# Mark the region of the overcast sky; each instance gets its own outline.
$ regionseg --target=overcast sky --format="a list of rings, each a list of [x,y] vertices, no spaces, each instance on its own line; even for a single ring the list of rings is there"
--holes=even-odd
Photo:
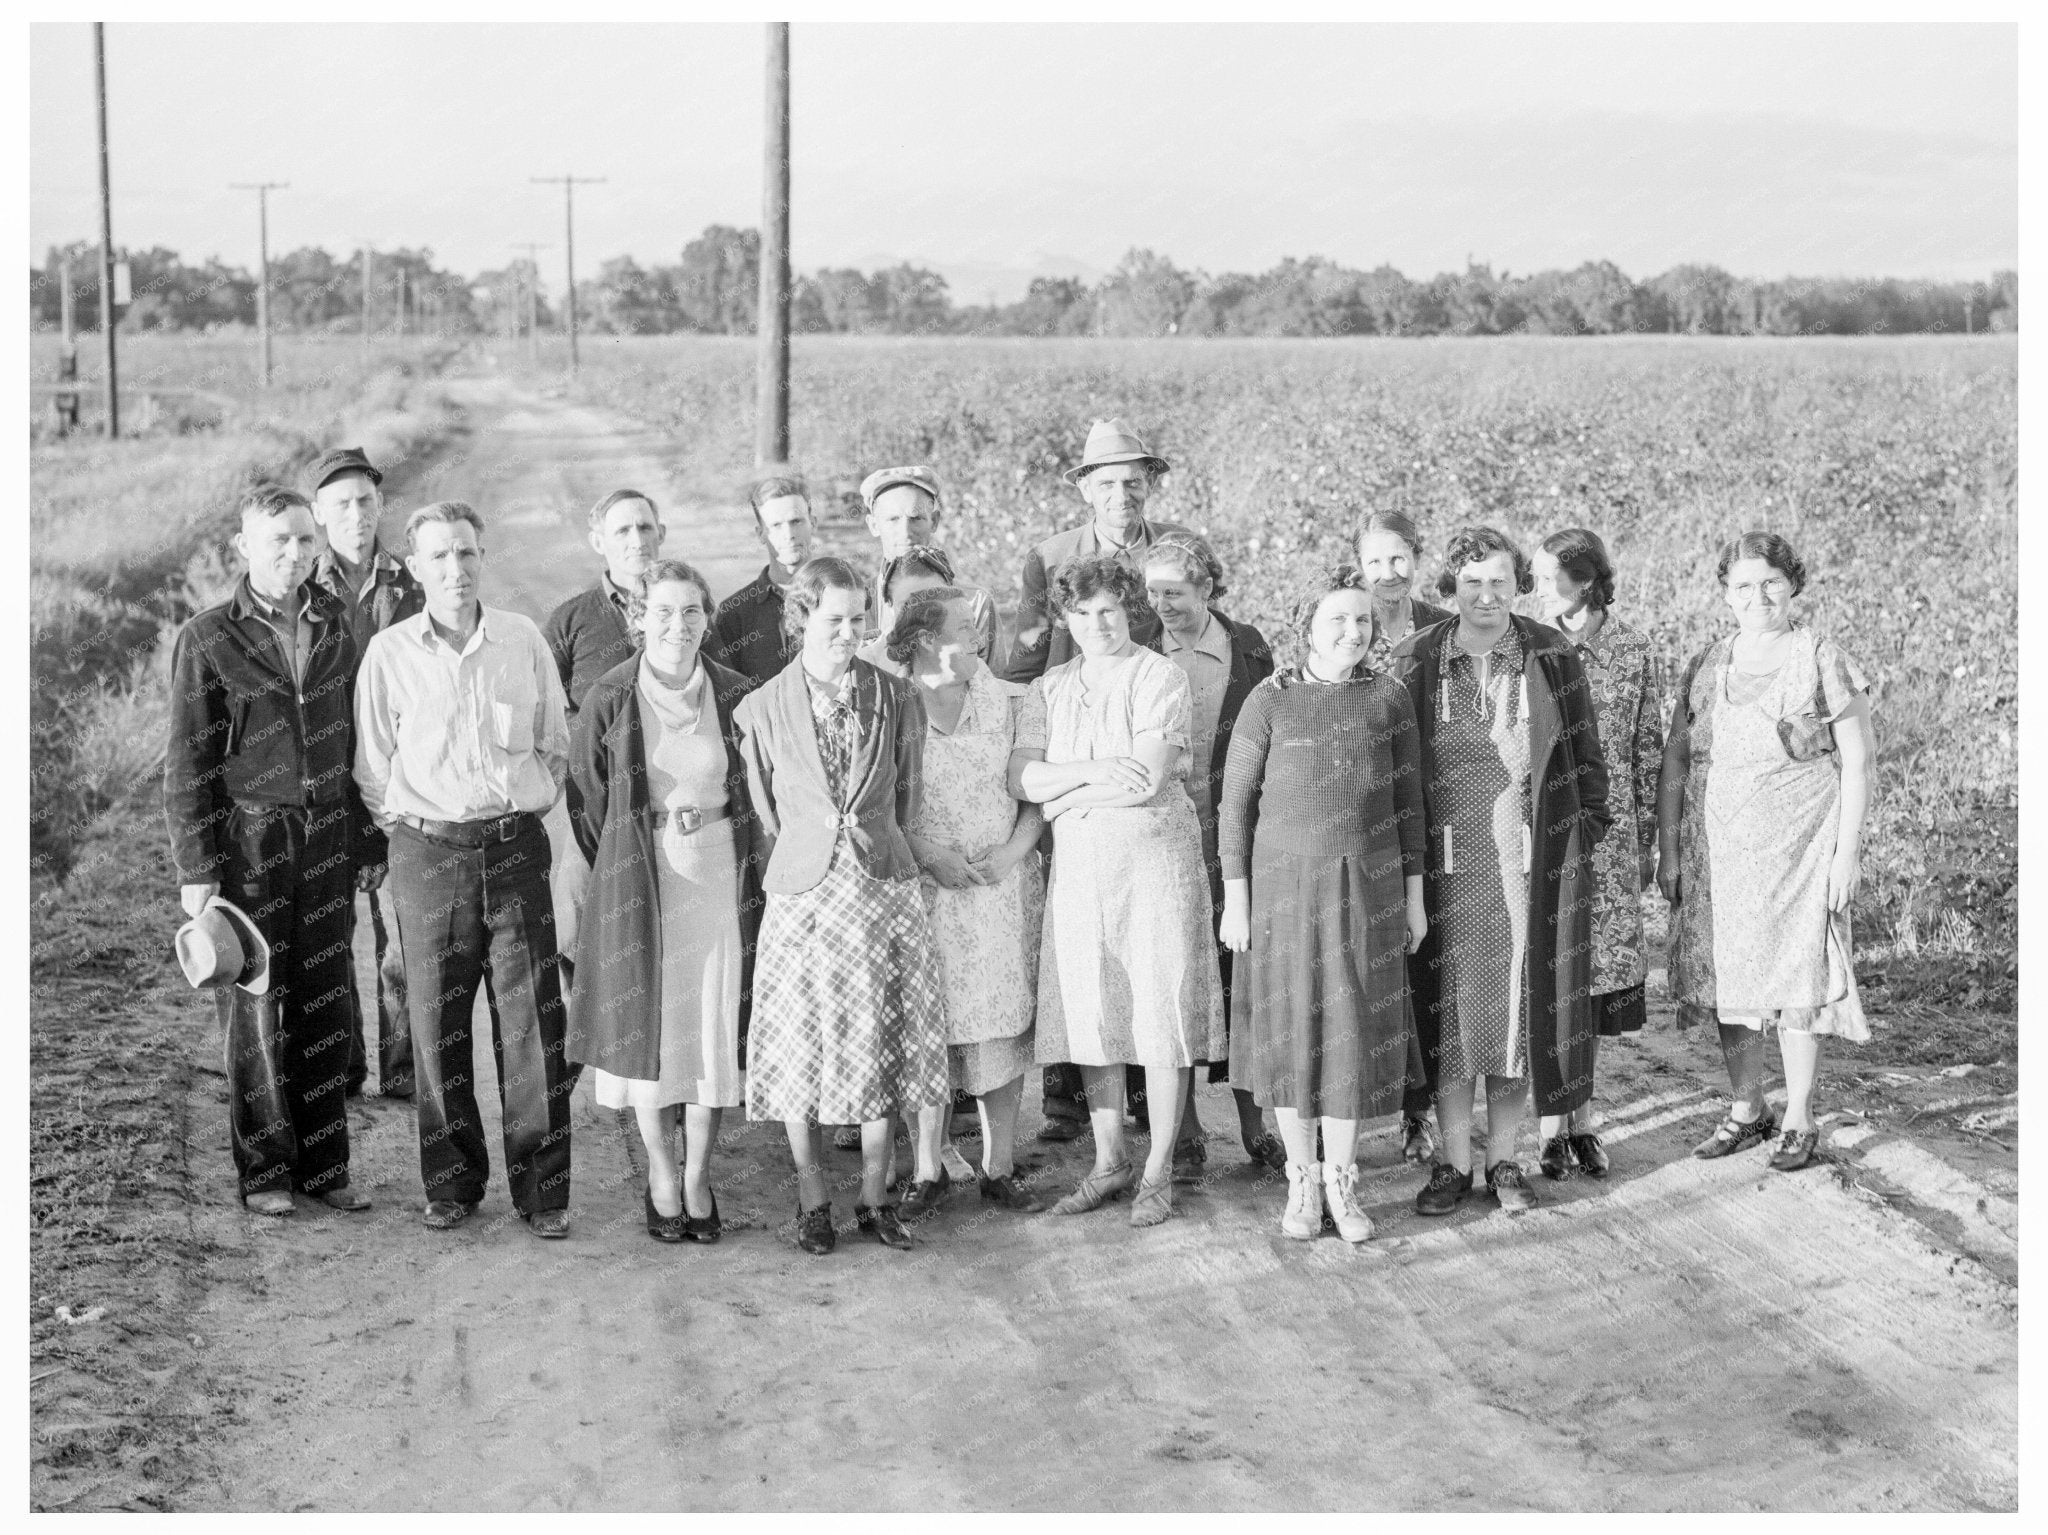
[[[913,259],[947,272],[959,301],[1014,297],[1034,271],[1100,272],[1136,245],[1216,273],[1312,254],[1424,276],[1475,259],[1518,272],[1606,257],[1640,278],[1682,261],[1712,261],[1739,273],[1976,276],[2017,263],[2017,41],[2011,26],[796,26],[793,30],[793,256],[798,269]],[[290,181],[272,200],[271,247],[422,244],[466,274],[505,264],[516,241],[543,240],[543,271],[562,270],[562,191],[527,179],[570,172],[609,178],[577,193],[578,273],[617,253],[667,262],[706,224],[759,222],[763,56],[761,26],[131,25],[107,28],[115,241],[255,265],[255,199],[228,181]],[[78,23],[31,28],[30,253],[96,232],[90,29]]]

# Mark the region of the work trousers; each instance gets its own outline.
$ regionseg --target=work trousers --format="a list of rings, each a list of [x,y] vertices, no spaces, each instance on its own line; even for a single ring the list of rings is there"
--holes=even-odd
[[[414,1058],[421,1173],[426,1200],[482,1201],[489,1178],[489,1158],[475,1092],[473,1022],[479,984],[486,990],[492,1026],[508,1183],[514,1208],[523,1215],[568,1207],[570,1185],[570,1098],[578,1075],[564,1060],[565,1016],[560,988],[550,885],[548,839],[538,816],[527,816],[512,839],[471,847],[430,837],[401,822],[391,830],[388,880],[400,933]]]
[[[348,812],[342,805],[306,808],[236,803],[228,815],[220,893],[247,913],[270,946],[270,989],[260,994],[234,984],[215,993],[223,1034],[232,1147],[242,1194],[297,1187],[308,1195],[347,1182],[349,1154],[345,1097],[351,1015],[350,952],[354,874],[349,854]]]
[[[406,1009],[405,975],[402,942],[388,892],[373,890],[362,896],[369,909],[376,974],[378,1084],[380,1091],[411,1091],[413,1072],[413,1050]],[[368,1076],[367,1051],[368,1020],[361,1002],[354,963],[349,969],[352,1022],[349,1044],[348,1091],[360,1091]],[[358,913],[351,905],[352,929]]]

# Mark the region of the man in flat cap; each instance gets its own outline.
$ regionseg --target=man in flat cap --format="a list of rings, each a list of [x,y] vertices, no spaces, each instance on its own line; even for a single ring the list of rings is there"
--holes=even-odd
[[[889,562],[919,547],[941,548],[936,535],[942,512],[942,498],[935,472],[927,464],[884,468],[867,475],[860,488],[867,527],[878,543],[875,585],[869,609],[880,633],[885,636],[894,619],[885,588]],[[985,589],[962,582],[955,583],[969,598],[969,612],[978,634],[977,653],[999,676],[1002,670],[996,659],[998,621],[995,601]]]
[[[353,691],[358,659],[344,604],[310,579],[320,544],[306,496],[279,485],[258,485],[243,495],[235,546],[248,566],[227,600],[194,616],[178,633],[174,648],[163,798],[183,907],[196,918],[217,894],[245,912],[270,949],[271,986],[262,991],[235,984],[216,993],[223,1032],[232,1149],[243,1204],[254,1213],[282,1218],[294,1213],[293,1191],[345,1212],[367,1209],[371,1200],[351,1185],[346,1096],[349,1026],[350,915],[357,870],[383,867],[385,838],[369,819],[353,779]]]
[[[1189,533],[1182,525],[1145,519],[1144,509],[1160,477],[1170,469],[1121,419],[1095,420],[1088,434],[1080,464],[1066,473],[1092,511],[1091,521],[1044,538],[1025,554],[1017,636],[1002,676],[1025,685],[1078,653],[1048,594],[1058,573],[1067,563],[1110,556],[1130,566],[1142,579],[1144,554],[1156,538],[1171,532]],[[1038,1136],[1046,1141],[1078,1139],[1088,1121],[1080,1071],[1071,1064],[1046,1065],[1041,1076],[1045,1124]],[[1155,615],[1129,624],[1133,642],[1160,650],[1163,625]],[[1134,1067],[1125,1073],[1132,1110],[1142,1110],[1143,1071]]]
[[[359,447],[342,447],[323,453],[307,470],[305,479],[314,517],[326,542],[315,565],[311,580],[343,604],[353,634],[358,661],[372,637],[394,623],[423,610],[422,590],[401,561],[380,546],[383,475]],[[413,1093],[413,1057],[406,1010],[402,944],[380,891],[381,871],[370,870],[360,899],[368,905],[377,977],[378,1092],[383,1098],[410,1098]],[[353,964],[348,968],[351,1015],[348,1094],[360,1093],[367,1077],[366,1020]],[[351,942],[356,913],[351,909]]]
[[[1081,463],[1064,475],[1078,490],[1092,513],[1090,521],[1054,534],[1033,546],[1024,558],[1016,640],[1002,674],[1010,681],[1026,684],[1077,654],[1073,641],[1047,599],[1054,576],[1068,562],[1101,557],[1115,557],[1142,575],[1143,552],[1164,533],[1190,531],[1177,524],[1146,519],[1143,510],[1169,466],[1119,419],[1097,420],[1088,433]],[[1162,628],[1156,616],[1131,624],[1132,640],[1158,650]]]

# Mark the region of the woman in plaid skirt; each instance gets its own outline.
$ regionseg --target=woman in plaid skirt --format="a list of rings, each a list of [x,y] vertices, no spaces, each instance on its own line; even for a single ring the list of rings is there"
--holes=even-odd
[[[801,653],[736,709],[755,814],[755,856],[764,868],[765,907],[756,956],[747,1084],[748,1118],[784,1121],[798,1173],[798,1244],[813,1254],[833,1250],[835,1236],[823,1168],[822,1124],[858,1123],[862,1128],[862,1184],[855,1210],[858,1230],[893,1248],[911,1245],[894,1204],[884,1204],[894,1116],[950,1100],[940,977],[914,859],[901,827],[918,813],[926,718],[914,685],[857,659],[869,594],[863,576],[844,560],[820,556],[799,567],[784,597],[784,624]]]

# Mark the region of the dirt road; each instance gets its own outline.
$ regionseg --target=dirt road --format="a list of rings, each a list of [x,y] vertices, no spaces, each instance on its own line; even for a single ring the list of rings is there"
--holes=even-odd
[[[195,1322],[221,1393],[218,1477],[202,1503],[247,1509],[1375,1508],[1870,1509],[2016,1507],[2016,1289],[1827,1166],[1774,1175],[1758,1155],[1704,1164],[1683,1154],[1719,1111],[1706,1059],[1657,1026],[1602,1062],[1616,1177],[1541,1187],[1542,1209],[1511,1218],[1482,1203],[1448,1221],[1419,1221],[1408,1204],[1418,1180],[1383,1124],[1365,1144],[1370,1207],[1384,1234],[1363,1250],[1279,1236],[1280,1192],[1226,1135],[1212,1135],[1210,1175],[1165,1228],[1130,1231],[1121,1206],[1076,1219],[990,1215],[958,1192],[913,1253],[847,1241],[831,1259],[805,1257],[788,1238],[794,1199],[780,1127],[731,1122],[715,1173],[729,1235],[714,1248],[660,1246],[643,1234],[637,1142],[578,1091],[572,1239],[540,1243],[510,1214],[499,1171],[480,1215],[454,1234],[424,1230],[412,1109],[369,1097],[351,1115],[355,1177],[378,1201],[370,1215],[337,1217],[306,1201],[288,1223],[249,1218],[234,1203],[219,1078],[202,1077],[188,1116],[198,1241],[215,1245],[214,1286]],[[471,498],[490,520],[486,598],[539,614],[597,572],[579,529],[585,506],[619,483],[665,491],[661,439],[489,378],[456,382],[475,424],[464,452],[430,476],[430,493]],[[756,565],[745,509],[672,508],[669,543],[729,591]],[[1027,1143],[1027,1162],[1056,1190],[1073,1184],[1086,1152]],[[846,1219],[856,1158],[834,1153],[835,1206]],[[1202,1095],[1211,1130],[1233,1122],[1223,1088]],[[497,1147],[490,1053],[478,1053],[481,1094]]]

